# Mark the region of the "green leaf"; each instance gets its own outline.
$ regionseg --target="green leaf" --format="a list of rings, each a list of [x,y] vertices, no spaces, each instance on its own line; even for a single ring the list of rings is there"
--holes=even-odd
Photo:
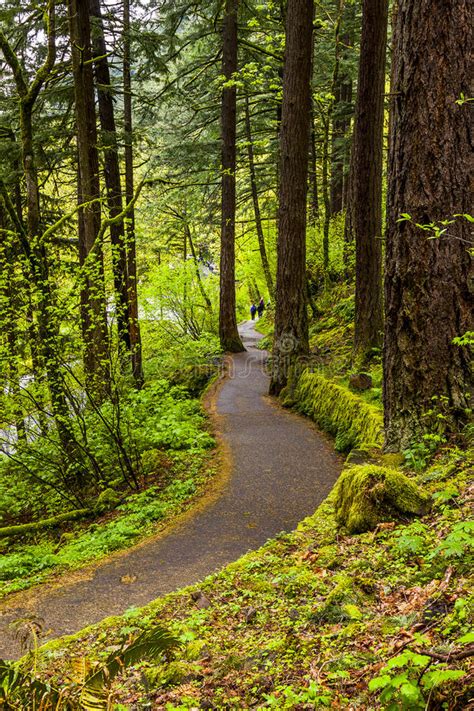
[[[423,676],[422,683],[425,688],[431,689],[444,683],[457,680],[466,675],[466,672],[462,670],[439,669],[428,672]]]

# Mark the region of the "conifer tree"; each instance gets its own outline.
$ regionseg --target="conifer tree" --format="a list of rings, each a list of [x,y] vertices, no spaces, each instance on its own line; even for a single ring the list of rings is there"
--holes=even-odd
[[[394,31],[393,77],[388,178],[387,235],[385,293],[384,390],[386,446],[394,451],[408,447],[413,440],[443,421],[454,427],[463,421],[469,402],[472,385],[468,348],[452,342],[472,329],[473,297],[470,282],[470,223],[462,216],[472,208],[469,161],[472,146],[470,106],[463,98],[470,96],[471,69],[470,58],[473,35],[472,8],[469,0],[454,0],[449,7],[441,0],[400,0]]]
[[[313,0],[289,0],[287,5],[285,58],[283,92],[282,119],[280,132],[281,148],[278,231],[278,254],[275,325],[270,392],[277,395],[287,383],[289,367],[309,351],[308,339],[306,279],[306,204],[311,105],[310,86],[312,55]]]

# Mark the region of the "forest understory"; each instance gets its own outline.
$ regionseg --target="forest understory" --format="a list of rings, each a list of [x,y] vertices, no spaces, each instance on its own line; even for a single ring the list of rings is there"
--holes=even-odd
[[[473,8],[467,0],[375,0],[221,0],[26,0],[3,0],[0,15],[0,617],[17,610],[15,600],[33,598],[167,533],[231,487],[233,466],[225,416],[217,421],[209,404],[219,383],[232,381],[235,362],[245,368],[236,378],[260,377],[269,396],[235,390],[226,412],[256,417],[251,449],[273,462],[264,473],[273,478],[261,510],[270,509],[285,463],[263,447],[294,445],[294,488],[283,488],[288,501],[307,475],[297,478],[316,441],[335,447],[313,464],[315,487],[324,460],[327,487],[311,506],[311,512],[343,469],[327,499],[292,531],[281,534],[196,584],[42,646],[50,633],[47,620],[25,613],[10,625],[25,655],[18,661],[0,661],[0,706],[6,710],[249,709],[473,710],[473,417],[472,347],[474,343],[472,172],[472,62]],[[298,436],[259,412],[265,401],[279,417],[307,417]],[[241,466],[254,475],[251,450]]]

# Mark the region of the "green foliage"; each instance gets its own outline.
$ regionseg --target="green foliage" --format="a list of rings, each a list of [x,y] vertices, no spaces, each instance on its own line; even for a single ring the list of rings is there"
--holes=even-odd
[[[36,660],[34,654],[28,656],[20,663],[11,663],[0,660],[0,702],[8,709],[21,711],[26,708],[39,708],[45,711],[56,709],[83,709],[87,711],[105,711],[110,708],[110,685],[116,675],[120,672],[144,659],[156,660],[180,646],[178,640],[164,627],[155,627],[150,630],[142,633],[135,639],[122,645],[105,659],[100,665],[92,665],[88,658],[78,658],[73,661],[77,691],[76,700],[65,700],[60,689],[39,680],[35,674]]]
[[[428,695],[437,687],[460,679],[466,675],[466,671],[449,669],[446,664],[438,664],[436,669],[427,671],[433,661],[429,656],[407,650],[392,658],[381,671],[379,675],[369,682],[369,691],[380,691],[380,700],[388,711],[395,711],[402,709],[409,711],[423,711],[426,707]]]

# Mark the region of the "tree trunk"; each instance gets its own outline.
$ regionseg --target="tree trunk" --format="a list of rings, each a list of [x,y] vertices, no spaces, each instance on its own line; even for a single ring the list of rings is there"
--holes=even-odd
[[[312,57],[313,0],[288,0],[287,11],[285,61],[280,152],[281,156],[279,200],[278,255],[275,325],[270,393],[277,395],[287,383],[289,367],[309,352],[308,335],[306,277],[306,205],[311,102],[310,86]]]
[[[238,352],[244,350],[237,328],[235,284],[235,227],[236,193],[235,179],[236,165],[236,86],[227,86],[222,90],[221,118],[222,154],[222,194],[221,237],[219,334],[221,346],[225,351]],[[222,39],[223,46],[222,73],[228,82],[237,70],[238,31],[237,22],[238,0],[226,0]]]
[[[263,269],[268,292],[272,301],[274,297],[274,286],[267,254],[266,249],[259,203],[257,185],[254,155],[252,137],[249,104],[248,95],[245,96],[245,117],[246,135],[248,147],[248,153],[250,180],[255,219],[256,230],[257,234],[260,254]]]
[[[331,84],[331,97],[329,100],[326,117],[323,117],[324,125],[322,161],[322,188],[324,205],[325,211],[323,229],[323,265],[326,273],[329,267],[329,236],[330,220],[332,213],[329,174],[330,146],[331,142],[330,135],[331,124],[332,124],[336,94],[339,84],[340,48],[340,29],[344,4],[344,0],[339,0],[338,7],[338,13],[335,28],[335,53],[333,74]]]
[[[209,313],[213,312],[212,311],[212,303],[204,287],[202,279],[198,261],[192,237],[191,229],[186,219],[184,221],[187,238],[189,242],[190,249],[193,260],[198,286]]]
[[[108,338],[102,248],[96,241],[101,222],[99,168],[92,60],[89,5],[78,0],[70,0],[69,4],[75,100],[78,164],[79,177],[78,184],[78,192],[79,204],[90,203],[79,211],[79,258],[82,274],[81,314],[84,345],[84,364],[90,389],[99,400],[105,396],[110,388]]]
[[[133,207],[128,213],[126,223],[127,273],[127,281],[130,345],[132,372],[136,388],[140,389],[144,382],[141,338],[138,309],[137,275],[136,260],[135,214]],[[124,0],[123,13],[123,77],[124,99],[124,130],[125,152],[125,186],[126,202],[128,206],[134,197],[134,185],[132,131],[132,103],[131,80],[130,35],[130,0]]]
[[[470,226],[466,219],[454,215],[468,213],[472,207],[469,162],[472,145],[469,104],[456,103],[462,96],[471,97],[470,83],[472,76],[470,58],[473,36],[472,7],[469,0],[455,0],[448,5],[441,0],[400,0],[395,29],[392,115],[388,175],[387,238],[385,291],[386,307],[384,358],[384,391],[386,446],[391,451],[403,449],[429,429],[433,422],[425,414],[432,409],[449,415],[452,427],[462,422],[469,400],[472,385],[468,349],[453,344],[453,339],[473,329],[473,294],[469,271]],[[415,226],[437,223],[444,219],[453,220],[439,238]],[[405,212],[412,220],[398,221]]]
[[[353,361],[363,367],[372,354],[372,349],[381,347],[383,323],[381,274],[382,200],[382,173],[385,67],[388,8],[388,0],[364,0],[360,57],[353,143],[352,211],[352,227],[354,232],[356,251],[355,324]]]
[[[317,178],[317,159],[316,136],[314,121],[314,110],[312,106],[311,115],[310,138],[310,157],[309,178],[310,200],[310,222],[312,227],[316,227],[319,217],[318,181]]]
[[[108,207],[110,217],[114,218],[122,212],[122,195],[117,137],[114,112],[114,106],[108,60],[100,4],[100,0],[89,0],[90,15],[95,21],[92,27],[92,33],[95,74],[104,158],[104,168]],[[115,303],[120,354],[123,356],[130,351],[130,344],[127,283],[127,261],[124,222],[120,221],[110,225],[110,231],[115,297]]]

